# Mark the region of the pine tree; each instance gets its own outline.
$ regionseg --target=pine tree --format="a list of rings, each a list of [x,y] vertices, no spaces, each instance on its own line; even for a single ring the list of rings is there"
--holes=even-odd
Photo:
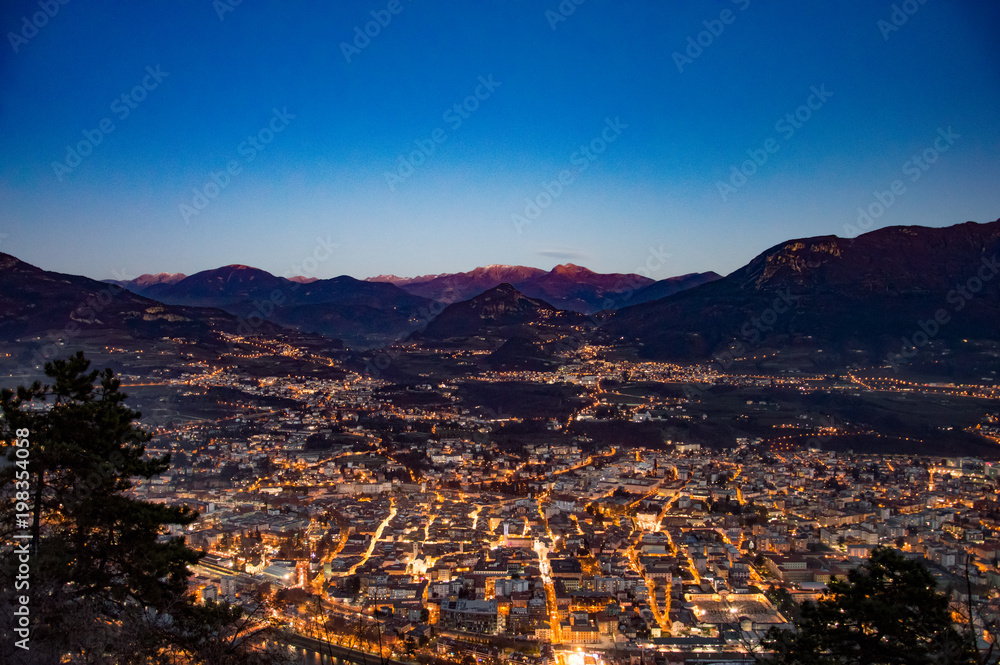
[[[187,590],[188,567],[200,557],[179,538],[159,540],[167,524],[188,525],[198,516],[186,507],[172,507],[141,501],[127,495],[135,478],[150,478],[167,470],[170,456],[146,458],[144,445],[151,437],[133,423],[141,415],[125,406],[119,382],[110,370],[92,372],[82,352],[66,360],[57,360],[44,366],[50,382],[0,392],[4,442],[12,443],[18,432],[28,434],[27,469],[19,468],[12,448],[9,465],[3,469],[3,486],[8,494],[25,483],[23,471],[27,470],[28,500],[20,504],[28,509],[34,598],[38,604],[33,619],[37,629],[32,643],[40,650],[44,644],[55,652],[75,650],[74,641],[89,643],[109,625],[119,625],[134,608],[164,609],[176,603]],[[17,493],[3,499],[2,525],[6,536],[27,526],[17,518]],[[80,623],[87,616],[102,629]],[[90,643],[89,649],[100,651],[104,646]]]
[[[136,479],[149,479],[169,469],[170,456],[148,457],[144,447],[151,437],[136,424],[141,414],[130,409],[111,370],[95,371],[81,352],[69,358],[44,365],[50,383],[0,391],[1,438],[9,450],[7,465],[0,469],[3,492],[0,508],[0,532],[9,544],[14,534],[30,533],[30,589],[17,591],[11,587],[16,557],[3,556],[0,587],[0,611],[7,617],[17,595],[30,595],[31,623],[30,651],[17,649],[7,634],[0,650],[0,662],[52,663],[271,662],[285,654],[256,652],[252,638],[268,626],[241,608],[223,604],[197,605],[187,594],[189,567],[201,557],[179,537],[162,538],[169,525],[190,525],[199,515],[186,507],[172,507],[140,500],[129,495]]]
[[[952,621],[947,597],[936,589],[935,579],[921,563],[908,560],[889,548],[879,547],[873,550],[867,564],[849,572],[847,580],[831,580],[828,595],[817,602],[804,604],[794,632],[772,629],[762,645],[774,655],[765,661],[777,665],[960,665],[977,663],[974,647],[968,633],[958,630]]]

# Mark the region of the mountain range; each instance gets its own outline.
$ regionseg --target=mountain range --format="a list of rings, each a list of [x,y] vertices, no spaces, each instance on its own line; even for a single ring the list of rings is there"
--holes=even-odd
[[[528,329],[561,329],[583,322],[586,317],[579,313],[558,309],[543,300],[528,297],[510,284],[503,283],[468,300],[460,301],[447,306],[429,323],[424,330],[413,335],[414,339],[429,340],[438,340],[456,337],[487,336],[500,340],[528,334]]]
[[[347,276],[324,279],[299,278],[286,279],[249,266],[235,264],[201,272],[179,279],[115,282],[128,289],[167,304],[218,308],[246,320],[261,319],[304,332],[322,334],[357,346],[370,346],[388,342],[413,330],[425,320],[431,300],[407,293],[393,284],[363,281]]]
[[[363,281],[346,276],[329,279],[286,279],[245,265],[232,265],[187,276],[164,273],[122,283],[125,290],[83,277],[48,272],[0,253],[0,339],[40,338],[72,329],[77,336],[112,331],[135,338],[172,335],[203,339],[211,332],[273,324],[341,340],[357,348],[372,348],[405,338],[421,343],[471,344],[496,350],[506,341],[516,339],[497,360],[505,362],[524,351],[545,359],[555,340],[579,336],[584,329],[602,343],[633,348],[640,356],[658,359],[736,358],[759,348],[805,353],[833,364],[867,364],[919,357],[938,360],[974,347],[987,354],[995,353],[1000,332],[1000,220],[983,224],[971,222],[943,228],[894,226],[850,238],[827,236],[791,240],[775,245],[726,277],[697,273],[655,282],[637,275],[602,275],[568,263],[548,271],[520,266],[489,266],[471,271],[411,280],[386,276]]]
[[[329,279],[297,277],[286,279],[249,266],[235,264],[186,276],[173,273],[141,276],[134,280],[112,282],[134,292],[167,304],[218,308],[247,320],[255,317],[304,332],[335,337],[354,347],[380,346],[424,328],[444,303],[455,303],[474,298],[507,283],[529,297],[543,301],[550,308],[589,313],[629,303],[642,302],[719,278],[716,273],[698,273],[657,281],[634,274],[600,274],[572,264],[560,265],[550,271],[529,267],[492,265],[465,273],[446,274],[410,279],[387,276],[362,281],[345,275]]]
[[[1000,253],[1000,220],[983,224],[971,222],[943,228],[908,226],[887,227],[853,238],[829,236],[791,240],[774,246],[722,279],[659,300],[620,309],[610,315],[602,329],[613,339],[638,345],[641,355],[653,358],[701,358],[728,353],[736,357],[758,347],[788,349],[797,347],[827,353],[831,360],[877,363],[914,357],[918,351],[934,349],[947,353],[980,340],[1000,340],[1000,280],[997,276]]]
[[[510,285],[526,296],[539,299],[558,308],[586,314],[652,300],[718,279],[719,275],[713,272],[693,273],[657,281],[638,274],[601,274],[573,264],[561,264],[549,271],[523,266],[493,265],[477,268],[469,272],[441,274],[412,278],[402,278],[391,275],[380,275],[367,281],[394,283],[407,292],[440,302],[451,303],[469,299],[505,283]]]
[[[120,287],[84,277],[46,271],[0,252],[0,340],[7,342],[19,341],[44,345],[98,340],[109,341],[116,339],[156,339],[167,336],[184,338],[201,343],[217,342],[216,332],[237,333],[241,323],[236,317],[216,309],[169,305],[138,295]],[[269,332],[279,330],[276,326],[266,325],[262,329]]]

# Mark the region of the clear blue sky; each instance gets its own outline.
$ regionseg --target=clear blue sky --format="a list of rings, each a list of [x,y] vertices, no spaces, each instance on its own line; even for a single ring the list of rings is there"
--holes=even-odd
[[[912,0],[893,26],[893,2],[864,0],[799,3],[587,0],[564,18],[556,0],[278,2],[248,0],[219,13],[231,0],[70,1],[48,18],[36,2],[3,2],[0,54],[0,249],[41,267],[100,278],[164,271],[189,273],[239,262],[283,274],[318,252],[317,237],[339,245],[313,271],[317,276],[449,273],[495,262],[549,267],[568,260],[603,272],[636,270],[657,250],[671,254],[654,278],[707,269],[727,273],[782,239],[823,234],[851,235],[859,206],[867,207],[898,178],[905,189],[870,228],[898,224],[943,225],[1000,218],[1000,10],[996,3]],[[197,215],[183,211],[232,160],[238,170]],[[744,183],[722,194],[718,184],[752,154],[768,158]],[[398,159],[434,139],[442,140],[412,173]],[[550,204],[529,224],[515,224],[529,198]],[[603,134],[613,139],[592,161],[578,150]],[[797,127],[777,122],[809,101],[814,107]],[[101,139],[78,164],[66,149],[89,139]],[[573,172],[556,197],[543,193],[564,169]],[[936,161],[918,172],[906,160],[927,150]],[[367,26],[376,36],[353,43],[374,13],[388,24]],[[833,95],[810,98],[812,87]]]

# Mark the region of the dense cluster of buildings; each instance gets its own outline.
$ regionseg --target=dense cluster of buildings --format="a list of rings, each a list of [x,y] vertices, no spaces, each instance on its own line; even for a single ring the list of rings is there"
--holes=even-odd
[[[351,617],[376,616],[387,641],[448,656],[502,654],[510,660],[543,661],[562,650],[581,651],[600,661],[627,662],[645,649],[689,659],[708,652],[736,659],[754,649],[767,629],[787,627],[799,602],[820,597],[829,581],[865,563],[874,546],[887,546],[926,563],[955,604],[975,603],[984,622],[1000,616],[1000,506],[996,491],[1000,466],[974,459],[849,455],[820,450],[762,451],[745,438],[730,443],[724,452],[673,442],[657,450],[616,447],[582,437],[530,443],[515,451],[489,445],[490,418],[453,406],[401,407],[382,394],[383,382],[357,376],[326,382],[245,379],[233,373],[214,373],[193,384],[231,387],[263,399],[293,400],[294,405],[251,405],[227,421],[204,422],[160,432],[150,452],[170,451],[180,460],[169,473],[138,486],[135,493],[149,500],[186,503],[202,511],[201,520],[183,534],[191,545],[209,552],[191,583],[203,598],[237,600],[262,591],[274,597],[290,627],[315,634],[323,616],[340,616],[342,639],[351,631]],[[374,412],[407,424],[393,439],[370,424]]]

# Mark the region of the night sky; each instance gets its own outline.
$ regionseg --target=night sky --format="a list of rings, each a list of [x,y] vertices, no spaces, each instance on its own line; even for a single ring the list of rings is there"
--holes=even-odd
[[[312,256],[325,255],[311,277],[440,274],[496,263],[550,267],[569,261],[602,272],[634,272],[655,255],[668,255],[655,279],[705,269],[727,274],[767,248],[788,238],[857,232],[897,224],[947,225],[1000,218],[1000,5],[938,0],[809,2],[622,0],[477,1],[397,0],[322,2],[199,0],[112,2],[4,1],[0,53],[0,250],[46,269],[104,278],[162,271],[189,273],[239,262],[284,275]],[[859,206],[874,214],[859,226]]]

